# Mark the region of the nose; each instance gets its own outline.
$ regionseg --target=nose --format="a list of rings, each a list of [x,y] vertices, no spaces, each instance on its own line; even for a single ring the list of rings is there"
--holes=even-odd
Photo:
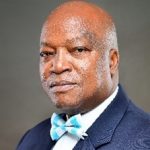
[[[60,74],[66,72],[71,72],[72,68],[71,63],[70,63],[68,54],[67,50],[62,48],[58,48],[57,51],[56,55],[53,60],[52,63],[52,67],[51,72],[56,74]]]

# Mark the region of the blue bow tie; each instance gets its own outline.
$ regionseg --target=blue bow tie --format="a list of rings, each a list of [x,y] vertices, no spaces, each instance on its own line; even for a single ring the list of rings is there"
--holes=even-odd
[[[82,126],[82,121],[81,116],[80,114],[73,116],[70,118],[65,122],[60,115],[59,115],[55,113],[54,112],[51,118],[51,122],[52,126],[50,132],[50,133],[52,140],[57,140],[63,135],[67,132],[78,137],[82,139],[84,139],[83,135],[84,136],[88,136],[87,135],[84,130]]]

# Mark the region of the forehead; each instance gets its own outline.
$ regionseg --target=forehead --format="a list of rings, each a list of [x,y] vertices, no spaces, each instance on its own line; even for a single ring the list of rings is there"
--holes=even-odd
[[[42,30],[41,38],[41,42],[47,42],[52,43],[50,42],[57,43],[72,43],[81,41],[86,42],[88,42],[93,36],[94,38],[94,33],[88,31],[88,27],[84,22],[84,21],[79,18],[75,17],[68,17],[70,18],[66,18],[62,21],[63,20],[53,19],[51,20],[46,22]]]
[[[95,28],[94,25],[91,29],[91,25],[90,21],[85,20],[83,19],[85,18],[68,16],[64,19],[57,17],[59,18],[54,18],[54,17],[47,20],[43,27],[41,37],[41,43],[43,42],[52,43],[52,45],[63,45],[67,43],[68,44],[81,43],[92,45],[94,46],[96,44],[97,38],[101,39],[98,36],[98,33],[100,33],[100,31],[95,32]],[[101,38],[103,36],[101,32]]]

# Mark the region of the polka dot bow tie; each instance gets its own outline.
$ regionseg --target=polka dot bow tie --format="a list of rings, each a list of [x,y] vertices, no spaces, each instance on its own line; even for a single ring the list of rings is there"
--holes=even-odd
[[[63,118],[59,115],[55,113],[54,112],[51,118],[51,122],[52,126],[50,132],[50,133],[52,140],[57,140],[63,135],[67,132],[82,139],[84,139],[84,136],[88,136],[84,131],[83,127],[82,126],[82,119],[80,114],[73,116],[70,118],[65,122]]]

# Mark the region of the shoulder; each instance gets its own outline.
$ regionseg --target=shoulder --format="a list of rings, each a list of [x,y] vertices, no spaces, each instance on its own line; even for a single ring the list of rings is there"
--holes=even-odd
[[[136,126],[140,128],[146,128],[146,127],[150,128],[150,114],[149,114],[145,112],[134,104],[127,95],[123,89],[121,85],[119,85],[119,91],[116,97],[117,101],[118,99],[119,105],[114,105],[115,108],[120,106],[120,105],[122,106],[119,112],[121,112],[123,107],[127,106],[126,107],[126,108],[124,112],[124,114],[121,120],[122,126],[127,124],[129,126]]]
[[[122,138],[122,143],[128,143],[129,148],[127,149],[145,149],[145,150],[150,148],[150,114],[149,114],[145,112],[139,108],[134,104],[130,101],[127,109],[126,112],[123,117],[119,124],[118,128],[116,129],[117,135],[119,137],[115,138],[119,140],[118,141]],[[121,136],[121,137],[119,136],[120,134]]]
[[[128,122],[128,124],[132,127],[133,125],[133,132],[134,130],[136,131],[138,130],[137,134],[140,135],[149,135],[149,141],[150,139],[150,114],[145,112],[141,109],[131,102],[130,102],[126,115]]]
[[[129,105],[127,110],[125,114],[126,120],[127,118],[129,123],[130,122],[132,124],[136,124],[137,126],[146,127],[150,128],[150,114],[145,112],[134,104],[133,105],[132,101],[129,101]]]
[[[28,131],[28,135],[39,135],[44,133],[48,131],[47,130],[51,129],[50,128],[50,124],[51,126],[50,122],[50,118],[47,119],[39,123]]]
[[[50,122],[50,118],[49,118],[45,120],[37,124],[37,125],[30,129],[30,132],[36,132],[34,133],[38,132],[38,134],[40,130],[40,134],[43,130],[49,129],[51,124]]]
[[[24,147],[32,147],[32,145],[34,145],[42,141],[46,140],[46,141],[50,139],[49,133],[50,127],[51,126],[50,123],[50,119],[51,118],[47,119],[41,122],[34,127],[28,130],[21,139],[17,147],[17,150],[23,149],[21,148]]]

